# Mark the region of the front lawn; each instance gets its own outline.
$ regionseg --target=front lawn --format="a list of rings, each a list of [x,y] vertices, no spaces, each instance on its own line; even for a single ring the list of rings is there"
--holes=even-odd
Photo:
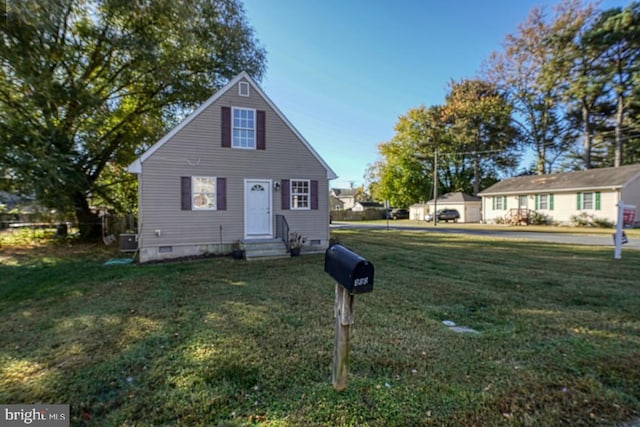
[[[348,389],[340,394],[331,388],[334,283],[324,272],[322,254],[265,262],[245,262],[224,258],[151,265],[102,266],[110,254],[97,247],[77,244],[42,245],[32,248],[3,246],[0,256],[0,403],[70,403],[73,425],[297,426],[526,425],[618,425],[636,422],[640,416],[640,251],[626,251],[622,260],[613,260],[611,248],[581,247],[434,233],[340,230],[332,236],[374,262],[376,273],[373,293],[355,297],[356,326],[352,337]],[[445,319],[475,329],[478,334],[457,334],[442,323]]]

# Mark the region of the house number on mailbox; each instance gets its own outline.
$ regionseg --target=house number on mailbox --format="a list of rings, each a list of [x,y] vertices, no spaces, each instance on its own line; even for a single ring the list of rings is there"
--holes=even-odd
[[[368,283],[368,277],[363,277],[365,278],[356,278],[354,281],[354,285],[355,287],[367,285]]]

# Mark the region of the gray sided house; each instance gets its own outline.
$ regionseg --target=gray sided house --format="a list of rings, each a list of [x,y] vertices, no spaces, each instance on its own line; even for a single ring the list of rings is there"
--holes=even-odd
[[[607,221],[614,224],[617,222],[617,204],[621,199],[626,204],[636,206],[636,218],[638,218],[637,212],[640,207],[640,163],[614,168],[604,168],[573,172],[544,175],[514,177],[499,182],[481,192],[483,221],[489,223],[503,222],[512,223],[527,222],[533,212],[543,216],[551,222],[561,224],[571,224],[576,216],[586,216]]]
[[[216,93],[130,165],[129,171],[138,175],[139,189],[139,229],[138,242],[140,262],[199,255],[228,253],[236,243],[287,240],[284,224],[304,238],[307,251],[322,251],[329,245],[329,208],[328,181],[337,177],[333,171],[246,72],[242,72]]]

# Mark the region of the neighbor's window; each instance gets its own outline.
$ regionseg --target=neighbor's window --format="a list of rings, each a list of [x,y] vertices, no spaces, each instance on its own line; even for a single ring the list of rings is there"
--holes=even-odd
[[[586,210],[593,209],[593,205],[594,193],[582,193],[582,209]]]
[[[291,189],[290,194],[291,201],[290,202],[291,209],[309,209],[310,207],[309,201],[310,201],[310,180],[291,180],[290,185]]]
[[[547,210],[549,205],[548,200],[548,195],[546,194],[542,195],[539,195],[539,209],[543,210]]]
[[[215,203],[216,201],[216,177],[192,177],[192,205],[193,209],[216,209]]]
[[[232,113],[232,147],[237,148],[244,148],[255,149],[255,110],[239,108],[234,107]]]
[[[503,197],[499,196],[494,196],[494,200],[495,206],[494,210],[502,210],[504,209],[503,204]]]

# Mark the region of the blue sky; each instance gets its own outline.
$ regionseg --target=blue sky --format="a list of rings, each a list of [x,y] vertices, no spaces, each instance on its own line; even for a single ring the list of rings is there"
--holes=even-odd
[[[423,104],[429,106],[443,103],[449,81],[474,77],[492,51],[500,51],[506,34],[514,33],[533,7],[544,6],[550,11],[556,1],[516,0],[458,0],[450,1],[415,0],[243,0],[246,15],[258,38],[267,51],[267,72],[260,86],[340,177],[329,185],[340,188],[363,184],[366,167],[378,159],[377,144],[391,140],[397,118],[412,108]],[[600,5],[603,9],[629,4],[623,1],[607,0]]]

